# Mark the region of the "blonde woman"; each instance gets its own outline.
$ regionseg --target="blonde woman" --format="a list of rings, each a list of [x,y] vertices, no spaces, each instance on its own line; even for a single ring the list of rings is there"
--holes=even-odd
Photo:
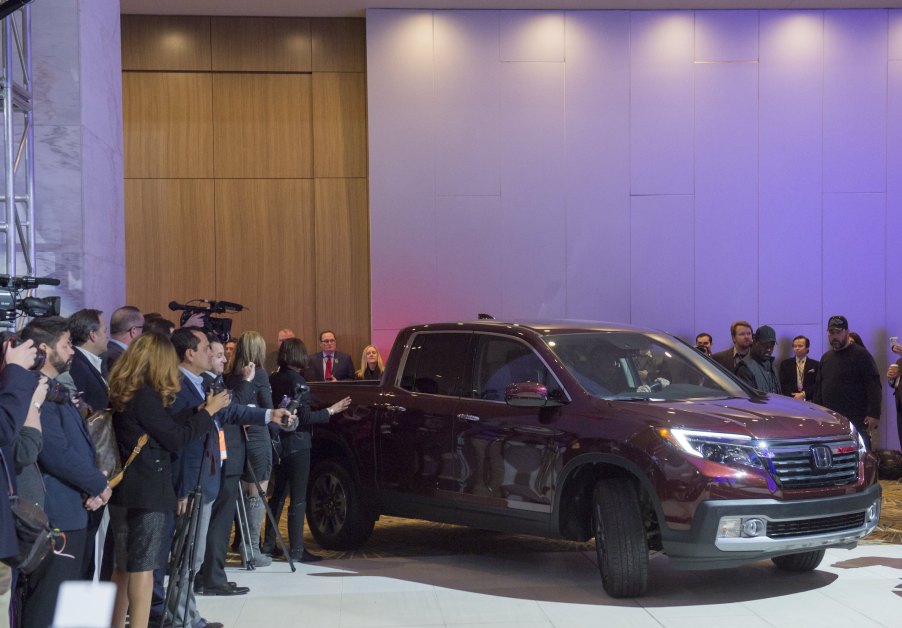
[[[371,344],[363,349],[361,360],[361,366],[356,372],[356,379],[361,380],[381,380],[384,369],[384,365],[383,360],[376,346]]]
[[[212,415],[229,404],[227,392],[209,396],[201,409],[190,408],[174,416],[166,409],[171,406],[180,387],[177,354],[169,339],[157,332],[139,336],[115,363],[109,379],[109,399],[114,413],[113,424],[122,460],[126,460],[142,435],[147,433],[149,440],[125,472],[123,479],[112,495],[110,512],[115,538],[114,570],[113,579],[117,586],[113,626],[124,627],[126,611],[130,611],[130,625],[135,628],[148,626],[153,581],[153,571],[164,542],[166,513],[176,511],[177,503],[172,477],[171,454],[180,451],[188,442],[213,429]]]
[[[225,372],[225,383],[234,392],[234,401],[241,404],[263,408],[273,408],[272,395],[269,379],[263,365],[266,355],[266,344],[262,335],[254,331],[249,331],[242,334],[237,341],[234,352]],[[246,458],[265,495],[272,470],[272,442],[268,429],[263,426],[247,426],[245,430],[246,438]],[[260,552],[259,541],[265,509],[262,496],[258,494],[251,475],[246,472],[242,476],[244,497],[246,505],[250,537],[255,545],[251,548],[256,566],[261,567],[271,564],[271,558]]]

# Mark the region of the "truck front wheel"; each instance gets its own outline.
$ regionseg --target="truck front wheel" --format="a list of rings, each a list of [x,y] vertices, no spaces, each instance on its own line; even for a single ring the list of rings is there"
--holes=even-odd
[[[648,575],[648,549],[645,531],[637,493],[631,481],[625,478],[600,479],[595,487],[593,496],[596,548],[599,569],[605,591],[614,598],[642,596],[646,591]]]
[[[814,570],[821,562],[825,554],[825,549],[774,557],[770,560],[781,570],[796,572],[805,572]]]
[[[307,507],[307,519],[313,536],[321,547],[332,550],[343,550],[354,549],[366,541],[372,533],[374,521],[364,510],[360,498],[359,488],[350,472],[336,460],[327,460],[318,464],[312,472]]]

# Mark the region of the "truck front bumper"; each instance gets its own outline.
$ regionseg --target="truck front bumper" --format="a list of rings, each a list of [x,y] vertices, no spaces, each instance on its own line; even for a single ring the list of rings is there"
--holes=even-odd
[[[880,514],[882,494],[880,485],[876,483],[860,493],[835,497],[797,501],[782,501],[766,499],[746,500],[713,500],[704,502],[697,508],[691,529],[687,531],[662,530],[663,551],[670,557],[675,567],[687,569],[705,569],[734,566],[776,556],[811,551],[829,547],[853,547],[876,527]]]

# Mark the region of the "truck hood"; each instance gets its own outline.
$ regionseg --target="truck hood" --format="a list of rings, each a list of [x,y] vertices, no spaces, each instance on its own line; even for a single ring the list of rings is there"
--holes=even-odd
[[[777,395],[769,395],[758,399],[736,398],[666,402],[613,402],[619,404],[629,405],[630,409],[639,413],[663,427],[680,428],[747,435],[759,439],[805,438],[849,434],[851,429],[848,421],[840,415],[816,405]]]

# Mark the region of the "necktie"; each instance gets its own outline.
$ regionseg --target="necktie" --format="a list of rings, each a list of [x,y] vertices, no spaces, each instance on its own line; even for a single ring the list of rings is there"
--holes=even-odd
[[[797,363],[797,389],[800,393],[803,389],[804,364],[804,361],[803,361],[798,360]]]
[[[331,379],[332,375],[333,359],[331,355],[328,355],[326,359],[325,375],[325,379]]]

